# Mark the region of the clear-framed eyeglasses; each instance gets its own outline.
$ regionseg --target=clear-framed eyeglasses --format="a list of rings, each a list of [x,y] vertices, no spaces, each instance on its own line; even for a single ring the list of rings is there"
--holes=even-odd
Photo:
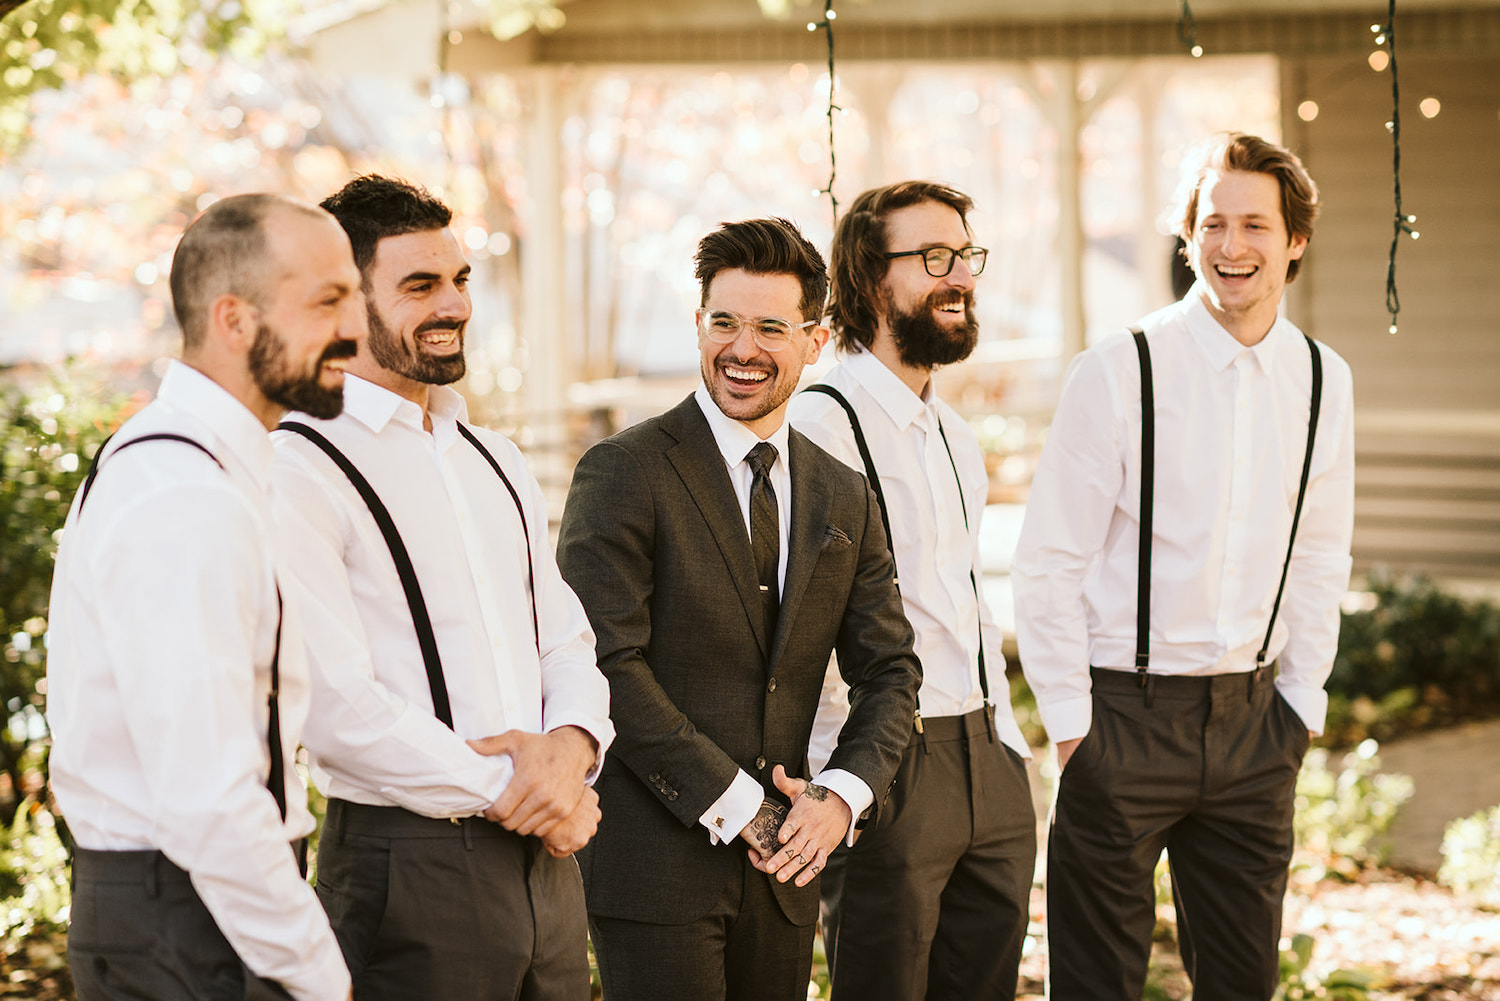
[[[930,276],[939,278],[945,277],[951,273],[955,259],[962,259],[973,277],[977,277],[983,272],[987,257],[987,249],[974,246],[968,246],[957,250],[944,246],[937,246],[918,250],[883,254],[886,260],[909,256],[918,256],[922,258],[925,269]]]
[[[763,350],[774,353],[785,348],[797,331],[816,325],[817,319],[796,323],[777,317],[746,317],[733,311],[701,306],[696,312],[698,328],[702,335],[714,343],[727,344],[738,338],[742,330],[748,326],[751,330],[754,342]]]

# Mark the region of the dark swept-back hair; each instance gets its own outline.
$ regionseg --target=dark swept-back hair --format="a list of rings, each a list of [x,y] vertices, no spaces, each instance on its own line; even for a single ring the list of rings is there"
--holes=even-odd
[[[355,263],[367,285],[369,269],[374,260],[379,241],[387,237],[443,229],[451,222],[452,212],[443,202],[424,188],[400,179],[368,174],[354,178],[341,189],[321,202],[321,206],[335,217],[349,237]]]
[[[1281,196],[1281,210],[1289,241],[1298,236],[1310,241],[1320,208],[1319,190],[1299,158],[1288,149],[1255,136],[1238,132],[1223,132],[1215,135],[1189,152],[1183,163],[1180,183],[1172,204],[1171,217],[1177,221],[1178,233],[1189,246],[1193,241],[1201,189],[1208,171],[1237,171],[1270,175],[1277,181]],[[1286,282],[1294,280],[1299,270],[1300,259],[1289,260]]]
[[[185,351],[201,346],[207,330],[211,303],[220,295],[229,294],[242,298],[261,309],[267,308],[269,252],[265,221],[273,209],[284,209],[321,218],[322,214],[304,203],[275,194],[251,193],[231,196],[216,201],[187,227],[174,252],[169,279],[174,313],[182,332]]]
[[[796,278],[801,288],[799,307],[803,320],[821,320],[828,287],[826,262],[815,246],[804,237],[793,223],[783,218],[763,218],[723,224],[700,241],[695,258],[695,275],[701,286],[700,305],[706,305],[711,282],[722,271],[740,269],[756,274],[787,274]]]
[[[832,285],[829,306],[830,324],[841,350],[847,353],[872,346],[878,324],[878,308],[882,301],[880,288],[891,264],[883,255],[891,249],[887,245],[886,220],[892,212],[927,201],[944,204],[956,210],[968,234],[967,215],[974,205],[968,196],[947,185],[923,180],[908,180],[869,190],[858,196],[837,224],[831,249]]]

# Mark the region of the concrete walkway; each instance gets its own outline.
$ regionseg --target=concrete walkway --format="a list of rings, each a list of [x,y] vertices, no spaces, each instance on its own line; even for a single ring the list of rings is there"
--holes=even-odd
[[[1402,808],[1391,831],[1391,863],[1398,868],[1435,874],[1442,862],[1440,848],[1445,827],[1451,821],[1500,804],[1500,720],[1488,720],[1383,743],[1379,749],[1380,771],[1410,775],[1414,781],[1414,795]]]

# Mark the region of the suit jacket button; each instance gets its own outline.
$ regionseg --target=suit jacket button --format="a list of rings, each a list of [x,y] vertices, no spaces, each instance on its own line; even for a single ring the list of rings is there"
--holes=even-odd
[[[666,797],[669,801],[675,801],[678,797],[678,792],[674,790],[667,792]]]
[[[766,766],[766,759],[762,756],[758,756],[755,761],[756,770],[763,770]]]
[[[768,692],[775,692],[777,687],[777,681],[774,676],[769,679],[767,688]]]
[[[655,783],[659,783],[661,778],[660,774],[652,772],[648,777],[651,782]]]

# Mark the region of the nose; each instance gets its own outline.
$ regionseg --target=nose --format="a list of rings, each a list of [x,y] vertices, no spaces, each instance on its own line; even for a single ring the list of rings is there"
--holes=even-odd
[[[363,338],[368,332],[366,302],[363,292],[357,291],[345,300],[340,310],[335,335],[339,340],[358,340]]]
[[[1225,226],[1221,249],[1224,256],[1233,258],[1242,241],[1242,235],[1236,226]]]
[[[748,323],[743,323],[740,328],[735,338],[730,345],[735,357],[744,360],[752,358],[759,354],[761,349],[754,339],[752,325]]]
[[[953,265],[945,280],[948,285],[966,290],[974,289],[976,283],[968,264],[960,257],[954,256]]]
[[[445,319],[466,321],[470,318],[472,308],[469,294],[466,288],[451,282],[447,287],[437,310],[437,315]]]

